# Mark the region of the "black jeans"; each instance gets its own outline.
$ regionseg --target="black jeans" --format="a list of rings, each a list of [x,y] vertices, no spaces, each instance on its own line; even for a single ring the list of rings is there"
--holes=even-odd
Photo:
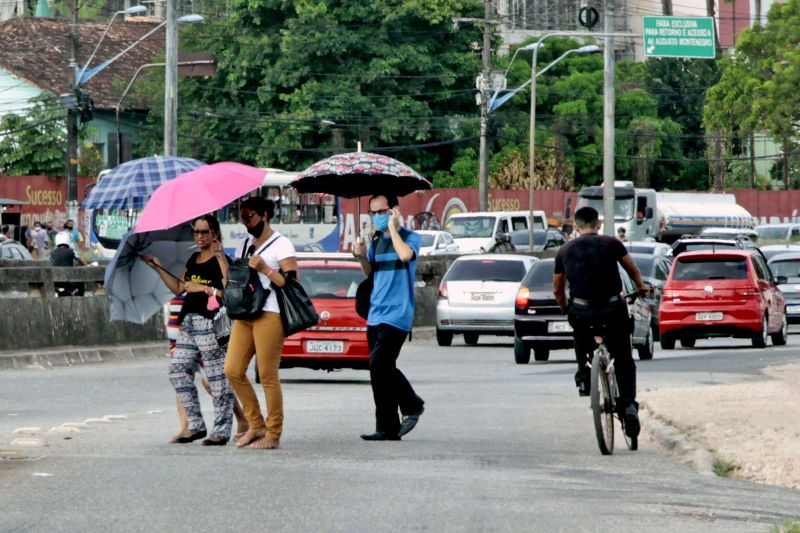
[[[598,333],[589,328],[593,326],[607,326],[602,332],[607,349],[614,359],[614,366],[623,407],[635,402],[636,394],[636,367],[632,354],[631,340],[632,324],[625,302],[620,300],[601,308],[582,306],[572,303],[568,310],[568,316],[573,332],[577,365],[576,382],[583,380],[589,381],[590,371],[590,359],[597,346],[593,338]]]
[[[411,385],[403,374],[396,366],[397,359],[408,332],[386,324],[380,324],[376,326],[367,326],[367,336],[370,352],[369,367],[374,400],[376,408],[376,431],[382,432],[389,435],[397,435],[400,428],[400,422],[398,414],[398,406],[402,413],[406,415],[418,412],[422,407],[424,402],[415,392]]]

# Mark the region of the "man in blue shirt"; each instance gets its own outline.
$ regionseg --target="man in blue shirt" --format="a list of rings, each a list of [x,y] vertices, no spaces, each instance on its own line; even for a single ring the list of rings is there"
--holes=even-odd
[[[376,195],[370,199],[370,213],[376,233],[368,250],[365,239],[359,239],[354,246],[353,254],[358,260],[365,275],[373,275],[373,289],[371,294],[367,333],[370,355],[369,365],[371,381],[376,410],[376,429],[374,433],[361,435],[362,439],[370,441],[398,440],[413,429],[424,410],[424,402],[416,393],[396,364],[401,348],[412,326],[415,307],[415,290],[414,286],[416,259],[420,248],[421,239],[417,233],[401,227],[401,216],[396,195]],[[398,414],[398,408],[404,416],[401,423]]]

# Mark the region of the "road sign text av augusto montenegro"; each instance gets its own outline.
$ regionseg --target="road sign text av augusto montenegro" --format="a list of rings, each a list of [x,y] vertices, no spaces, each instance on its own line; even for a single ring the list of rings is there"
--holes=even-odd
[[[715,41],[715,28],[713,18],[708,17],[645,16],[643,20],[643,34],[645,57],[673,57],[714,59],[716,54]]]

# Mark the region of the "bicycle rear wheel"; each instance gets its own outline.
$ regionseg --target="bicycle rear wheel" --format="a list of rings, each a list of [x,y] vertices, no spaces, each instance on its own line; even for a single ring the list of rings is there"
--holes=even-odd
[[[607,374],[608,358],[598,349],[593,356],[591,371],[591,387],[590,396],[596,435],[599,448],[603,455],[612,455],[614,445],[614,422],[613,403]]]

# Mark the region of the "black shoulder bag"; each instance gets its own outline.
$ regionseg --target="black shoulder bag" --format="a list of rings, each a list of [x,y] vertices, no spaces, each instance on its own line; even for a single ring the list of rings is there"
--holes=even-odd
[[[287,337],[315,326],[321,321],[310,298],[303,287],[297,279],[294,272],[286,273],[281,272],[285,280],[284,285],[280,287],[273,283],[271,285],[276,295],[285,336]]]
[[[371,269],[369,276],[358,285],[355,297],[355,305],[357,314],[364,319],[368,319],[371,300],[371,296],[374,286],[374,275],[376,266],[375,262],[370,261]],[[374,249],[377,242],[380,237],[376,232],[372,238],[372,248]],[[366,253],[369,254],[369,248]]]

